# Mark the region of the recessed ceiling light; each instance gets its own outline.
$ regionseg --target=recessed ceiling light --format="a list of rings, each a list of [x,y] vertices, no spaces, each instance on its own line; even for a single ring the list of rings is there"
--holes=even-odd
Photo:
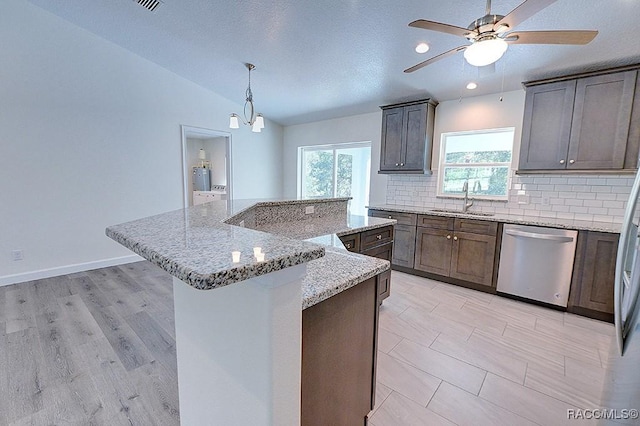
[[[477,84],[474,82],[469,82],[466,86],[467,89],[472,90],[477,88]]]
[[[418,53],[426,53],[429,49],[429,45],[423,41],[416,46],[415,51]]]

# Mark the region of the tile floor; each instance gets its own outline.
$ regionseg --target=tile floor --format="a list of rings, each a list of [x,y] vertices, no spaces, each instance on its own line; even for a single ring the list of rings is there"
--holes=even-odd
[[[392,275],[392,294],[381,307],[376,405],[370,416],[370,426],[435,425],[532,425],[597,424],[588,420],[568,420],[567,409],[598,407],[604,374],[603,361],[614,338],[613,325],[594,320],[394,271]]]

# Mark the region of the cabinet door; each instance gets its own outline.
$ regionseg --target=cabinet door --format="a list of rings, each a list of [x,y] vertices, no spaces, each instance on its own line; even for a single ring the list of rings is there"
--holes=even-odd
[[[524,170],[564,169],[567,161],[567,155],[570,137],[576,81],[571,80],[562,82],[539,85],[527,88],[525,103],[521,148],[520,152],[519,169]]]
[[[453,238],[453,242],[451,258],[451,268],[450,277],[488,286],[492,286],[496,245],[496,236],[461,232],[456,232]]]
[[[617,250],[619,236],[615,234],[592,232],[580,232],[572,281],[570,304],[573,307],[583,308],[608,314],[613,314],[613,308],[614,298],[613,291]]]
[[[425,170],[426,154],[426,150],[430,148],[427,139],[427,120],[428,104],[419,104],[404,107],[404,118],[403,124],[404,130],[404,140],[401,165],[401,170],[421,171]]]
[[[310,426],[339,425],[363,425],[372,405],[375,392],[375,383],[378,317],[377,279],[373,277],[320,303],[302,311],[302,356],[301,379],[301,425]]]
[[[568,158],[567,169],[622,169],[624,165],[635,86],[637,70],[618,73],[608,74],[579,79],[577,83]]]
[[[413,268],[415,251],[416,227],[408,225],[395,225],[394,234],[394,242],[392,264],[409,268]]]
[[[383,110],[380,167],[380,171],[395,171],[399,170],[402,161],[403,125],[403,107],[397,107]]]
[[[451,254],[452,232],[447,230],[417,227],[414,268],[423,271],[445,276],[449,276],[451,261]]]

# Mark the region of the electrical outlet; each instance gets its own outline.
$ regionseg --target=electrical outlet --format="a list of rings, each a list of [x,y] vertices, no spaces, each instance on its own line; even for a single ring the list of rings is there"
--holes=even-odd
[[[305,209],[305,214],[313,214],[315,210],[314,206],[307,206]]]
[[[12,260],[15,261],[19,261],[23,260],[24,256],[23,250],[14,250],[11,252]]]

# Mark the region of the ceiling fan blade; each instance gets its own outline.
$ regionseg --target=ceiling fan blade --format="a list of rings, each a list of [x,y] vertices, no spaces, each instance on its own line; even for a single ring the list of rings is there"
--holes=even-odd
[[[466,49],[468,46],[460,46],[455,48],[433,57],[422,62],[409,68],[404,70],[405,73],[411,73],[424,67],[430,64],[459,52]]]
[[[558,0],[526,0],[496,23],[493,28],[497,31],[500,27],[505,25],[510,29],[512,29],[519,24],[556,1]]]
[[[558,31],[541,31],[519,32],[512,32],[506,35],[505,40],[510,44],[561,44],[582,45],[587,44],[594,39],[598,32],[594,30],[560,30]]]
[[[469,29],[451,25],[437,22],[420,19],[407,24],[411,27],[419,28],[451,34],[467,38],[466,37],[471,34],[477,35],[477,32]]]

